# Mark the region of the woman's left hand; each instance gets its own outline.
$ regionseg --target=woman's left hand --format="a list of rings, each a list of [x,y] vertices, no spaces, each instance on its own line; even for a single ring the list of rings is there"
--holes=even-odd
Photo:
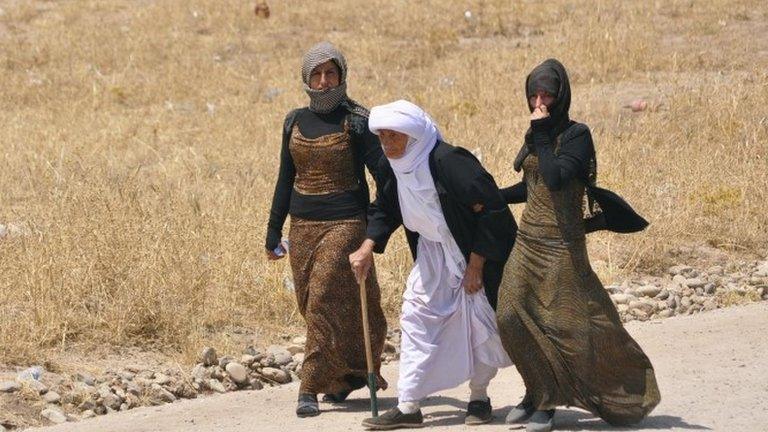
[[[485,258],[472,252],[462,281],[463,287],[468,294],[473,294],[481,290],[483,286],[482,281],[483,269]]]

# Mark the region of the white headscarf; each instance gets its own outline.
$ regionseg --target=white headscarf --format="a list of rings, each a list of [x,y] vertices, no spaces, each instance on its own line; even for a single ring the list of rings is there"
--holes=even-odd
[[[371,132],[378,135],[380,130],[391,130],[408,135],[409,139],[403,156],[397,159],[388,159],[397,179],[398,195],[404,224],[409,230],[417,232],[432,241],[445,242],[446,236],[453,240],[444,217],[429,166],[429,155],[441,136],[433,120],[419,107],[405,100],[399,100],[389,104],[373,107],[370,112],[369,125]]]

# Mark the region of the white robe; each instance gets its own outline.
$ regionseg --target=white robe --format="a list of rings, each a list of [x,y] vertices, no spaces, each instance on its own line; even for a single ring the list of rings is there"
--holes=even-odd
[[[497,368],[509,366],[511,362],[501,343],[493,310],[488,301],[483,290],[471,295],[466,293],[461,284],[466,263],[452,236],[445,242],[436,242],[420,236],[417,251],[417,260],[407,280],[400,323],[402,334],[399,384],[399,401],[418,401],[435,392],[455,387],[471,378],[478,362]]]

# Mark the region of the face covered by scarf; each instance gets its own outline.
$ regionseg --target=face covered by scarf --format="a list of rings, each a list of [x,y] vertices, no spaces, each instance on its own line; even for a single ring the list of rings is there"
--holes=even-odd
[[[546,122],[553,138],[564,131],[570,123],[569,112],[571,100],[571,92],[569,80],[565,67],[557,59],[547,59],[533,69],[526,79],[525,87],[526,93],[526,104],[531,112],[533,112],[529,102],[530,98],[535,95],[537,91],[544,91],[555,97],[554,102],[548,108],[549,116]],[[515,170],[520,171],[523,161],[531,151],[529,145],[524,145],[514,163]],[[528,129],[525,136],[525,143],[529,144],[532,136],[532,130]]]
[[[404,154],[398,159],[388,159],[397,180],[398,195],[404,224],[409,230],[417,232],[430,240],[440,242],[445,241],[445,236],[450,234],[445,221],[429,166],[429,155],[441,136],[436,124],[421,108],[406,100],[399,100],[390,104],[373,107],[370,112],[369,127],[372,133],[377,134],[382,130],[390,130],[404,134],[409,137]]]
[[[310,103],[309,107],[313,112],[324,113],[330,112],[337,108],[341,103],[347,99],[346,90],[347,65],[343,54],[329,42],[320,42],[309,49],[304,55],[302,67],[302,76],[305,92],[310,96]],[[322,90],[318,90],[312,89],[309,85],[311,72],[318,66],[328,61],[333,61],[339,69],[339,85],[333,88]]]

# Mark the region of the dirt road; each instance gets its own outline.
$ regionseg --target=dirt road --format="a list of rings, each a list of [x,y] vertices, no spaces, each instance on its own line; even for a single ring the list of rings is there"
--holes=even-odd
[[[764,366],[768,353],[768,302],[741,307],[735,307],[691,316],[671,318],[658,322],[631,323],[628,327],[654,363],[663,401],[649,417],[636,427],[641,431],[675,430],[752,431],[768,431],[768,375]],[[220,431],[224,432],[331,431],[361,431],[360,421],[368,414],[368,401],[363,391],[355,392],[347,406],[320,406],[325,411],[321,416],[309,419],[297,419],[293,413],[297,389],[296,384],[259,391],[240,392],[180,402],[160,407],[138,409],[79,422],[30,430],[42,432],[119,432],[160,431],[171,432]],[[465,386],[428,399],[424,408],[427,423],[433,430],[476,431],[509,430],[501,421],[510,405],[518,402],[523,392],[520,378],[513,367],[504,370],[492,383],[490,390],[497,418],[493,424],[470,428],[463,425],[462,411],[467,395]],[[614,430],[610,426],[584,412],[573,409],[560,409],[555,417],[558,430]],[[395,403],[395,390],[391,389],[380,395],[380,404],[385,410]],[[385,367],[384,374],[391,383],[396,383],[397,364]]]

